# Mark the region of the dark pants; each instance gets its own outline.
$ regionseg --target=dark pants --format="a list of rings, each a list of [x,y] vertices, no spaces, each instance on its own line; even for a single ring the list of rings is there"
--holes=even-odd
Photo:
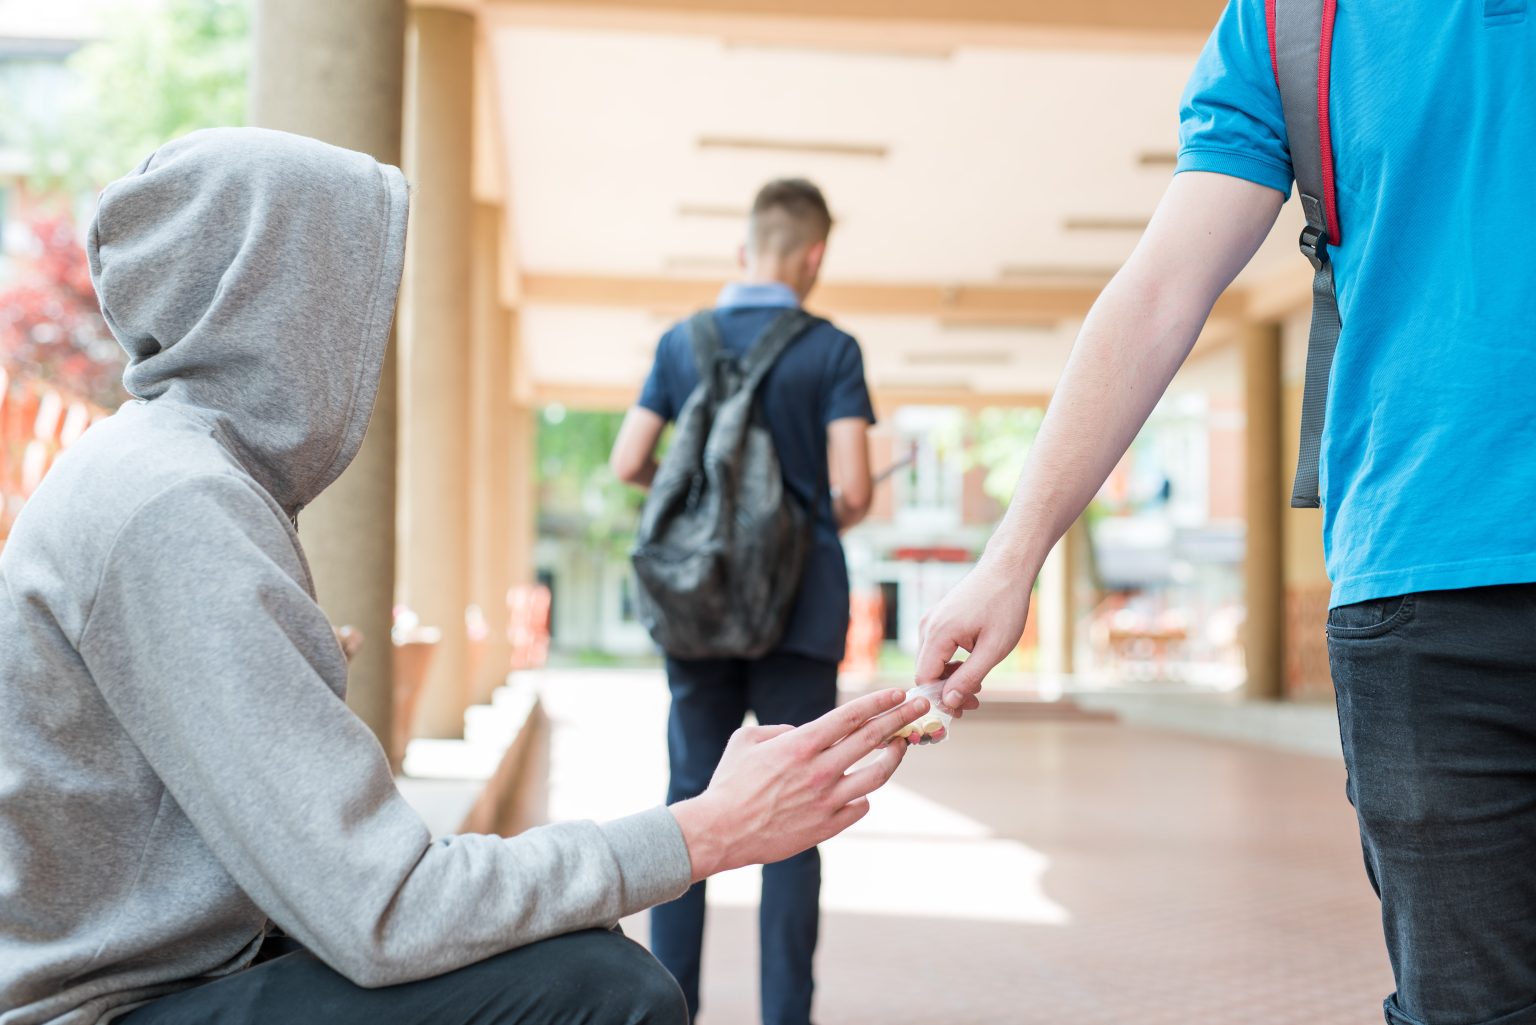
[[[289,939],[268,940],[262,956],[281,955],[238,973],[156,1001],[117,1019],[120,1025],[688,1025],[687,1009],[674,981],[644,949],[616,932],[594,930],[574,933],[519,948],[434,978],[377,989],[364,989],[346,980]]]
[[[762,725],[802,725],[830,711],[836,704],[837,664],[789,654],[775,654],[756,660],[666,660],[672,702],[668,730],[671,777],[667,800],[669,804],[696,796],[705,790],[729,739],[750,710]],[[813,986],[812,965],[819,927],[820,857],[815,848],[788,859],[764,866],[760,924],[762,1018],[765,1025],[809,1025]],[[682,986],[691,1013],[698,1013],[701,953],[705,914],[705,885],[701,881],[678,900],[654,908],[651,915],[651,949]]]
[[[1386,940],[1398,990],[1385,1004],[1386,1020],[1395,1025],[1536,1025],[1536,584],[1424,593],[1342,607],[1330,612],[1328,634],[1351,801],[1357,810],[1367,870],[1380,897]]]

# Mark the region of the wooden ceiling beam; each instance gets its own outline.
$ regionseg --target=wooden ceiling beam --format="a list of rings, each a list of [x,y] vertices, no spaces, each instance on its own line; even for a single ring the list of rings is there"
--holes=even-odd
[[[482,0],[478,8],[495,22],[591,30],[659,32],[717,37],[731,44],[855,50],[942,57],[957,47],[982,47],[1195,52],[1204,41],[1220,16],[1223,0],[882,0],[570,0]]]
[[[879,386],[878,381],[871,381],[871,396],[877,411],[887,412],[903,406],[932,406],[957,407],[972,411],[993,407],[1044,408],[1050,397],[1048,393],[982,392],[966,389],[927,389]],[[533,409],[555,404],[586,411],[616,412],[627,410],[634,402],[638,392],[638,386],[593,385],[576,382],[539,382],[533,386],[524,403]]]
[[[871,381],[872,398],[877,411],[886,411],[905,406],[932,406],[959,407],[972,412],[991,407],[1025,408],[1043,408],[1049,403],[1049,393],[984,392],[967,389],[917,389],[897,387],[882,387]]]
[[[835,316],[870,315],[932,317],[953,325],[967,324],[1038,326],[1043,322],[1068,321],[1084,317],[1102,289],[1097,284],[967,285],[826,282],[815,290],[808,306]],[[548,305],[640,308],[675,317],[713,303],[724,279],[524,274],[519,291],[523,302]],[[1212,316],[1218,319],[1239,317],[1244,313],[1245,296],[1231,290],[1218,301]]]

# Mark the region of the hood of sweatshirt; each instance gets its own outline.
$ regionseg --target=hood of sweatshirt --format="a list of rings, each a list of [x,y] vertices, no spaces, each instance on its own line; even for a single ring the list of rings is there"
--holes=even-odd
[[[86,241],[91,273],[106,321],[129,357],[123,384],[142,402],[171,405],[208,425],[254,478],[292,515],[333,482],[356,455],[371,415],[390,332],[404,257],[409,192],[401,172],[362,154],[274,130],[236,128],[198,131],[166,145],[104,191]]]

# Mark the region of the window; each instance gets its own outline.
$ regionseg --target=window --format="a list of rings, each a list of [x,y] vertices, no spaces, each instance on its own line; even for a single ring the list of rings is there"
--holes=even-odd
[[[959,445],[963,424],[962,411],[943,407],[905,407],[898,410],[894,419],[897,435],[895,451],[910,453],[910,463],[897,474],[895,493],[898,525],[935,528],[955,527],[961,523],[963,502],[963,472]]]

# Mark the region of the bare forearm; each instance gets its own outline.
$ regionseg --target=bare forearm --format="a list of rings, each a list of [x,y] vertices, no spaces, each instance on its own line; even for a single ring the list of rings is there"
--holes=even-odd
[[[1028,615],[1028,591],[1050,549],[1085,508],[1141,428],[1191,348],[1217,298],[1247,262],[1275,221],[1284,196],[1261,185],[1220,175],[1190,172],[1175,177],[1132,258],[1104,291],[1085,322],[1006,513],[980,563],[927,614],[916,674],[919,683],[939,680],[958,649],[971,655],[949,680],[942,700],[951,708],[961,708],[978,693],[984,677],[1017,645]]]
[[[1283,198],[1280,193],[1252,183],[1213,174],[1189,173],[1175,177],[1132,258],[1099,297],[1085,322],[1004,519],[988,548],[988,557],[1034,577],[1049,550],[1086,507],[1145,422],[1192,347],[1217,298],[1247,262],[1274,223]]]
[[[1005,516],[988,546],[989,557],[1016,565],[1026,579],[1033,580],[1050,549],[1088,505],[1145,422],[1197,338],[1208,310],[1188,311],[1133,274],[1122,274],[1105,289],[1082,328]]]
[[[843,495],[834,492],[833,499],[833,510],[839,529],[845,531],[857,525],[867,517],[869,510],[869,504],[867,500],[860,504],[856,504],[847,500]]]
[[[650,489],[658,469],[655,453],[665,422],[661,416],[646,408],[636,406],[629,411],[621,425],[609,459],[610,469],[619,480],[643,490]]]
[[[653,459],[649,459],[625,478],[623,482],[644,491],[649,489],[653,483],[659,464]]]
[[[871,506],[873,486],[869,463],[868,421],[860,417],[836,419],[828,425],[828,472],[834,516],[840,530],[850,529],[866,517]]]

